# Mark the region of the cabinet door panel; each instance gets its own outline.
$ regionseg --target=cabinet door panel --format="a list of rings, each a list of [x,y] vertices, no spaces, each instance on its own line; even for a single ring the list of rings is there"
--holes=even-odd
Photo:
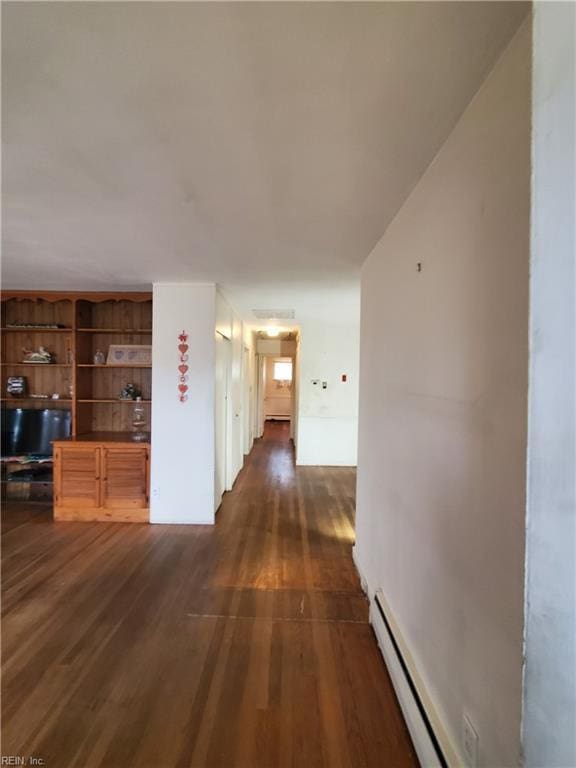
[[[56,499],[58,506],[87,507],[96,507],[100,505],[100,447],[79,448],[71,446],[58,448],[56,452],[56,470],[57,478]]]
[[[148,504],[148,451],[144,446],[131,448],[104,448],[104,463],[102,487],[103,496],[102,505],[108,508],[146,508]]]

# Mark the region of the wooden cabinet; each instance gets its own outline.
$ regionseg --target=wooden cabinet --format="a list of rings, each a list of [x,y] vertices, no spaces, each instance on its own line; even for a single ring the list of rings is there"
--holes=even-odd
[[[128,508],[138,510],[148,508],[148,448],[144,446],[129,446],[108,447],[101,447],[101,464],[102,468],[101,487],[101,505],[108,509],[119,509]]]
[[[55,493],[54,520],[110,521],[125,522],[149,522],[149,443],[135,443],[120,433],[101,435],[95,433],[54,443],[54,462]]]
[[[55,505],[68,509],[90,509],[99,508],[101,504],[101,448],[90,444],[86,446],[59,444],[55,449],[54,459],[55,487]]]

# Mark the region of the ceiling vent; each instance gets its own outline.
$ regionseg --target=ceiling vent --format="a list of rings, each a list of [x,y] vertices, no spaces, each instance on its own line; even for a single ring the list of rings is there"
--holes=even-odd
[[[295,311],[292,309],[252,309],[253,313],[256,318],[260,320],[291,320],[295,318]]]

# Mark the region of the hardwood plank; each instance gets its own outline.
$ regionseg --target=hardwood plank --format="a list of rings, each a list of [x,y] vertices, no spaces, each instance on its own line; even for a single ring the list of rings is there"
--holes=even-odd
[[[49,511],[37,505],[7,505],[3,528],[2,724],[3,754],[33,755],[58,768],[158,768],[407,767],[418,764],[388,676],[368,621],[368,609],[352,561],[355,472],[350,468],[295,468],[287,424],[274,424],[256,444],[232,492],[225,495],[215,526],[151,526],[138,524],[53,522]]]

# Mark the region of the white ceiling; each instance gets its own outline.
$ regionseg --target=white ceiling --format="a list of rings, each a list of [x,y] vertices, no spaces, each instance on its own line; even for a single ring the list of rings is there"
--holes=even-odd
[[[271,306],[296,308],[297,313],[340,302],[357,303],[357,271],[433,157],[526,12],[526,4],[514,2],[334,3],[14,3],[2,3],[3,73],[3,277],[4,287],[78,289],[142,288],[156,281],[203,280],[219,282],[242,311]]]

